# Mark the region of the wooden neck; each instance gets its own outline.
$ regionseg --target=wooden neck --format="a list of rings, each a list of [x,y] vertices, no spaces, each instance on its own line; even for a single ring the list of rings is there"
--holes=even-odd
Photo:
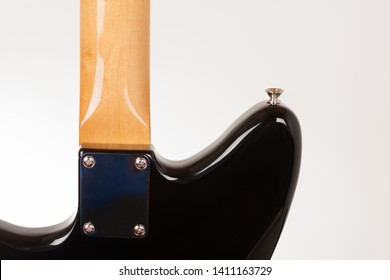
[[[109,0],[81,0],[81,72],[80,107],[80,146],[84,148],[103,149],[144,149],[150,145],[150,102],[149,97],[150,83],[149,51],[150,41],[150,0]]]

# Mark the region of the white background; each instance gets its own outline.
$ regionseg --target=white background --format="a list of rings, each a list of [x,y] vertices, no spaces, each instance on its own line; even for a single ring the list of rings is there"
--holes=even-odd
[[[389,116],[390,92],[388,84],[390,77],[390,2],[385,0],[332,0],[328,1],[292,0],[152,0],[152,50],[151,54],[152,142],[161,154],[170,159],[183,159],[199,151],[215,139],[246,109],[265,98],[264,88],[276,86],[286,89],[282,101],[294,110],[300,119],[303,133],[303,153],[300,179],[288,220],[274,255],[274,259],[390,259],[390,133]],[[0,219],[27,226],[42,226],[59,222],[71,215],[77,204],[78,99],[79,83],[79,1],[19,0],[0,0],[0,148]]]

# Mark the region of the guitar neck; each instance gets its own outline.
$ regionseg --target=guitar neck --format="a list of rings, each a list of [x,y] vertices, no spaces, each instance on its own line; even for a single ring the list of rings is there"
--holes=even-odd
[[[79,144],[83,148],[114,150],[119,149],[144,149],[150,146],[150,58],[149,52],[150,44],[150,0],[107,1],[103,0],[81,0],[81,54],[80,125]]]

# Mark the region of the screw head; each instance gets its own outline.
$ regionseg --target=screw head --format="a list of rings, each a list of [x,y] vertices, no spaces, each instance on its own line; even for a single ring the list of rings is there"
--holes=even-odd
[[[142,170],[146,169],[148,165],[148,163],[146,159],[147,158],[141,157],[137,157],[135,161],[135,165],[137,169]]]
[[[83,159],[83,163],[84,167],[89,168],[93,168],[95,165],[95,159],[91,156],[85,156]]]
[[[138,224],[134,226],[134,235],[138,237],[141,237],[145,235],[146,233],[146,231],[144,225],[140,224]]]
[[[96,228],[95,227],[91,222],[88,222],[84,224],[83,227],[83,232],[87,235],[91,235],[95,232]]]

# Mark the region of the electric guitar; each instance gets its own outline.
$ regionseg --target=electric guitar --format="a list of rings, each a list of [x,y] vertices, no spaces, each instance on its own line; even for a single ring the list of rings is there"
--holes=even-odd
[[[149,0],[106,1],[101,0],[81,0],[81,75],[79,181],[79,205],[77,214],[60,224],[42,228],[26,228],[0,221],[0,258],[5,259],[270,259],[281,233],[294,195],[299,173],[301,154],[301,132],[298,119],[292,111],[280,103],[281,89],[274,88],[266,89],[270,99],[255,105],[246,112],[218,139],[203,151],[184,161],[171,161],[161,157],[150,144],[149,73],[149,31],[150,5]]]

